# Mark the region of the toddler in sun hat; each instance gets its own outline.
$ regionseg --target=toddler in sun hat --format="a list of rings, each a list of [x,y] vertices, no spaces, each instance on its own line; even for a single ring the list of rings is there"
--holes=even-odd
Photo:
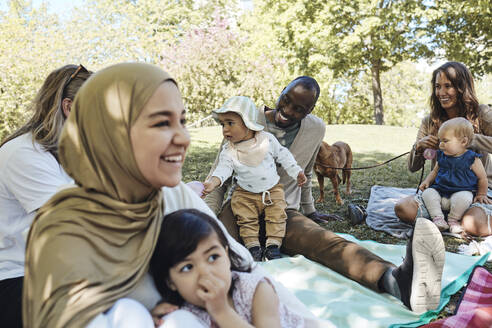
[[[237,185],[232,194],[231,203],[232,210],[237,219],[240,237],[256,261],[262,261],[263,257],[268,260],[280,258],[280,248],[286,229],[286,205],[283,187],[279,182],[279,176],[276,170],[276,163],[280,164],[293,179],[297,180],[298,185],[302,186],[307,180],[302,168],[297,164],[293,156],[287,148],[283,147],[273,135],[263,130],[263,126],[256,122],[258,113],[256,106],[250,98],[243,96],[234,96],[227,100],[222,107],[213,111],[213,116],[220,123],[225,141],[221,150],[217,167],[204,183],[205,188],[203,192],[206,195],[222,184],[232,175],[235,179]],[[265,250],[262,250],[259,239],[259,217],[264,213],[266,235]]]

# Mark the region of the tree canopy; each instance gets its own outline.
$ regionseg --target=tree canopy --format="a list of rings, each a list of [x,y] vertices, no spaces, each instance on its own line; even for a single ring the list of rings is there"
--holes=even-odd
[[[470,0],[464,1],[442,0],[434,0],[428,11],[429,27],[427,31],[429,38],[435,43],[435,47],[440,50],[445,57],[466,63],[473,73],[480,76],[492,72],[492,4],[490,0]]]
[[[257,105],[265,104],[273,106],[280,91],[290,80],[300,75],[310,75],[316,78],[321,88],[321,94],[314,113],[324,119],[327,124],[359,123],[364,124],[418,125],[420,116],[425,113],[430,92],[430,73],[426,64],[445,59],[463,61],[476,76],[479,100],[490,104],[491,58],[491,27],[490,2],[485,0],[456,1],[448,0],[352,0],[348,1],[326,0],[255,0],[252,11],[241,9],[238,1],[216,0],[201,1],[197,0],[170,1],[148,0],[85,0],[70,12],[62,15],[49,10],[45,2],[36,7],[28,0],[8,0],[5,10],[0,11],[0,140],[11,133],[31,115],[28,111],[29,104],[49,72],[63,65],[80,63],[94,71],[111,64],[124,61],[142,61],[156,64],[171,72],[177,79],[192,121],[206,116],[230,96],[240,94],[252,97]]]

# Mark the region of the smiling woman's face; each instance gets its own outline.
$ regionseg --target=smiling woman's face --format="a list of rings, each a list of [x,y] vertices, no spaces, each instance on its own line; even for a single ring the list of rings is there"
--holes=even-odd
[[[443,109],[447,110],[454,109],[457,105],[458,92],[444,72],[439,72],[436,77],[435,90],[435,94],[439,101]],[[455,74],[454,70],[450,69],[451,72]]]
[[[144,107],[131,129],[131,141],[135,159],[139,169],[143,176],[153,187],[158,189],[164,186],[172,187],[177,185],[182,179],[182,169],[187,148],[190,142],[190,138],[185,126],[185,111],[180,93],[176,85],[171,81],[166,81],[159,86]]]

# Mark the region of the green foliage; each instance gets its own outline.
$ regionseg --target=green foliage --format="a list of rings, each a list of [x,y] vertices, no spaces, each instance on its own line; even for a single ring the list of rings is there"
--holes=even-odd
[[[477,97],[479,101],[479,103],[484,104],[489,104],[490,107],[492,107],[492,92],[491,94],[492,86],[492,74],[487,74],[475,80],[475,85]]]
[[[384,121],[390,125],[417,126],[420,120],[416,115],[427,111],[429,72],[421,72],[416,65],[405,60],[441,56],[463,61],[475,75],[490,71],[490,1],[476,0],[458,2],[450,0],[421,1],[359,0],[346,1],[330,0],[257,0],[253,11],[239,11],[238,1],[218,0],[163,0],[82,0],[79,6],[61,16],[48,10],[45,4],[33,8],[31,0],[8,0],[5,11],[0,12],[0,140],[17,128],[31,115],[26,109],[49,72],[65,64],[82,64],[94,71],[114,63],[125,61],[143,61],[162,66],[177,78],[192,122],[207,115],[231,96],[240,94],[252,97],[258,105],[265,104],[273,106],[282,88],[297,75],[311,75],[317,79],[322,90],[314,112],[329,124],[374,123],[375,112],[371,107],[377,108],[376,117],[383,118],[381,99],[384,95]],[[490,103],[490,75],[485,74],[477,83],[477,93],[481,102]],[[429,47],[436,53],[429,53]]]
[[[385,100],[385,123],[389,125],[419,127],[422,115],[428,112],[428,99],[430,95],[429,83],[430,79],[430,72],[425,72],[419,69],[415,63],[405,61],[397,64],[383,75],[381,81],[382,92]],[[372,91],[370,87],[371,79],[368,74],[361,73],[349,79],[338,78],[331,86],[331,90],[323,90],[330,92],[330,97],[321,97],[314,113],[323,119],[327,124],[372,124],[374,119]]]
[[[383,123],[383,109],[379,75],[405,59],[416,58],[430,54],[429,50],[420,33],[420,27],[423,23],[425,6],[419,1],[368,1],[364,0],[343,2],[337,1],[308,0],[300,1],[294,0],[284,1],[265,0],[257,2],[261,15],[258,19],[267,20],[276,36],[279,44],[284,50],[291,72],[302,71],[316,76],[326,65],[332,69],[335,77],[348,76],[357,77],[362,72],[373,72],[372,82],[374,98],[375,120],[378,125]],[[359,100],[368,100],[359,96]]]
[[[475,75],[482,75],[488,73],[492,73],[492,5],[490,0],[469,0],[465,1],[445,0],[435,0],[432,7],[428,11],[429,26],[427,30],[428,35],[436,44],[437,49],[436,54],[448,59],[465,63]]]
[[[58,25],[57,17],[48,13],[44,6],[33,10],[28,1],[10,1],[8,12],[0,12],[0,141],[14,130],[31,115],[26,110],[36,91],[50,70],[58,66],[55,53],[60,50],[62,44],[53,38]]]
[[[74,11],[72,18],[67,24],[67,28],[75,32],[73,35],[72,46],[77,48],[90,63],[99,66],[106,66],[113,63],[123,61],[143,61],[158,64],[162,59],[162,49],[187,34],[191,27],[195,26],[208,25],[213,21],[213,15],[221,15],[234,8],[234,1],[216,0],[205,1],[143,0],[136,1],[124,0],[87,0],[87,4],[82,5]]]
[[[246,95],[252,98],[259,105],[266,99],[271,99],[277,93],[275,66],[281,64],[278,59],[261,54],[253,58],[248,58],[243,55],[244,38],[226,20],[217,18],[213,25],[202,28],[194,28],[176,42],[165,47],[162,53],[163,58],[162,64],[179,82],[180,88],[188,108],[189,117],[192,121],[209,114],[213,109],[218,108],[230,97],[234,95]]]
[[[94,71],[105,66],[122,61],[142,61],[159,64],[162,59],[162,49],[183,37],[193,25],[209,25],[215,15],[220,15],[234,8],[235,1],[215,0],[203,2],[192,1],[124,0],[115,1],[103,0],[86,0],[67,17],[61,18],[57,15],[49,13],[46,7],[33,8],[31,1],[8,1],[9,6],[7,12],[0,11],[0,109],[0,141],[24,122],[31,114],[26,111],[29,103],[50,71],[68,63],[82,63],[89,69]],[[191,83],[189,80],[179,84]]]
[[[381,82],[383,95],[385,100],[385,123],[389,125],[400,126],[411,126],[416,127],[420,126],[422,115],[428,113],[428,100],[430,96],[430,82],[431,76],[430,72],[425,72],[419,69],[416,64],[406,61],[397,64],[382,76]],[[369,90],[367,90],[367,97],[369,97]],[[366,84],[369,85],[368,78]]]
[[[365,94],[363,89],[359,88],[359,79],[355,79],[349,80],[340,78],[335,80],[338,83],[333,83],[328,91],[328,95],[322,93],[315,109],[313,113],[321,118],[328,124],[368,124],[372,123],[373,117],[370,102]]]

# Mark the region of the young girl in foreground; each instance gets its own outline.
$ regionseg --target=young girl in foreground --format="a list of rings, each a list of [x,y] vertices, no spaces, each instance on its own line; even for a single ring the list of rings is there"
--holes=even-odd
[[[280,302],[270,281],[264,276],[250,272],[251,267],[241,267],[240,257],[231,250],[224,234],[213,218],[202,212],[192,209],[175,211],[164,218],[157,244],[150,263],[150,270],[157,288],[165,301],[177,305],[199,317],[207,327],[304,327],[303,319],[290,311]]]
[[[421,184],[419,188],[423,191],[422,198],[434,223],[442,231],[449,228],[451,233],[459,233],[463,232],[460,222],[464,213],[473,202],[489,203],[487,196],[488,181],[484,167],[480,159],[481,155],[471,150],[466,150],[472,140],[474,132],[472,124],[464,118],[460,117],[445,121],[439,129],[438,134],[440,142],[437,154],[437,163],[431,172]],[[447,223],[444,219],[443,209],[449,211]]]

